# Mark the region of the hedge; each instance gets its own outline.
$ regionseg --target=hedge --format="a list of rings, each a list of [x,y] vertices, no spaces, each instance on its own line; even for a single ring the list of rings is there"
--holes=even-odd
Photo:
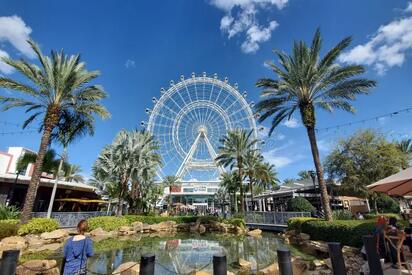
[[[106,216],[103,216],[99,217],[95,217],[88,219],[88,228],[90,231],[99,228],[99,227],[106,231],[111,231],[119,229],[122,226],[126,226],[130,224],[130,222],[124,217]]]
[[[290,230],[294,230],[298,232],[302,232],[301,231],[302,224],[309,221],[313,221],[318,220],[317,218],[307,217],[295,217],[293,218],[289,218],[287,222],[288,229]]]
[[[401,221],[401,218],[399,214],[393,213],[384,213],[380,214],[364,214],[365,219],[372,219],[376,220],[379,216],[383,216],[389,219],[389,218],[394,217],[399,221],[400,219]]]
[[[16,235],[19,227],[19,220],[15,219],[10,219],[6,220],[0,220],[0,239],[7,237]]]
[[[196,222],[198,218],[199,217],[193,216],[179,216],[173,217],[153,216],[133,215],[125,215],[124,217],[128,222],[130,224],[137,221],[147,224],[156,224],[161,222],[170,221],[174,221],[177,223],[185,223]]]
[[[287,205],[288,211],[307,212],[311,212],[317,209],[306,199],[302,197],[296,197],[289,200],[288,199]]]
[[[309,234],[311,236],[311,240],[317,240],[329,242],[339,242],[343,245],[358,247],[362,247],[362,236],[366,235],[370,235],[373,233],[375,226],[375,220],[356,220],[334,221],[330,222],[321,220],[316,221],[308,221],[303,223],[301,227],[303,233]]]
[[[42,218],[33,218],[26,224],[21,225],[18,230],[18,234],[20,235],[33,234],[38,234],[55,230],[59,228],[59,224],[57,220],[56,219]]]

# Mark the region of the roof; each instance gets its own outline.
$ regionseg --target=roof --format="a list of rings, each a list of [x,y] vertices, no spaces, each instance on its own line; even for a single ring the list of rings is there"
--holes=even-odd
[[[97,188],[87,184],[76,182],[70,182],[59,180],[58,183],[58,187],[68,189],[86,191],[90,192],[94,192]],[[0,174],[0,182],[7,182],[11,183],[15,181],[16,175],[14,174]],[[51,187],[54,185],[55,179],[51,179],[41,178],[41,185],[43,186],[47,186]],[[30,182],[31,178],[32,177],[28,176],[20,175],[18,179],[18,183],[23,184],[27,184]]]

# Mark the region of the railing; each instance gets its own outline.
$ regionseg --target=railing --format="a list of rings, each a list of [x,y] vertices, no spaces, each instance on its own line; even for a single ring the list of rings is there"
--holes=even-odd
[[[60,227],[63,228],[76,227],[79,221],[83,219],[88,219],[92,217],[103,216],[110,216],[111,213],[108,214],[106,211],[94,211],[92,212],[52,212],[51,217],[57,220],[58,220]],[[47,217],[47,212],[33,212],[31,217]]]
[[[312,213],[308,212],[257,212],[253,211],[255,212],[246,212],[245,215],[245,219],[246,223],[261,224],[286,225],[289,218],[298,217],[310,217]]]

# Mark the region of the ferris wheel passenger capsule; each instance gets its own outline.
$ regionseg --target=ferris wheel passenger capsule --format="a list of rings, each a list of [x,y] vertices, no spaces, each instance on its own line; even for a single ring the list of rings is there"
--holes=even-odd
[[[160,90],[161,94],[162,94],[166,93],[165,89],[162,87]]]
[[[191,77],[194,78],[195,78],[195,74],[196,73],[192,72]]]
[[[170,86],[174,86],[174,81],[172,79],[170,82]]]
[[[157,101],[156,97],[152,97],[152,101],[155,105],[157,102]]]
[[[249,103],[249,105],[252,109],[255,105],[255,104],[253,101]]]
[[[238,83],[235,83],[234,86],[235,89],[238,90]]]
[[[245,90],[242,95],[243,95],[244,98],[248,97],[247,96],[247,92]]]
[[[206,77],[207,76],[206,72],[204,72],[202,73],[203,77]]]
[[[151,109],[147,108],[146,107],[145,111],[148,115],[149,114],[151,113]]]
[[[254,117],[258,119],[258,117],[259,119],[261,115],[260,114],[260,113],[256,113],[255,112]]]
[[[218,77],[217,73],[214,73],[214,79],[217,79]]]
[[[225,83],[228,83],[228,77],[225,77],[224,80]]]
[[[146,125],[145,121],[141,121],[140,124],[142,127],[145,127],[145,123]]]
[[[185,79],[183,74],[180,76],[180,80],[183,81]]]

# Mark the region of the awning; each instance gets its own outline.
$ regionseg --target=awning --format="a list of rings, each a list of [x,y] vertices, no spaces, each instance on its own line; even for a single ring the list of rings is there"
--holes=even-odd
[[[69,198],[65,198],[63,199],[55,199],[55,201],[66,202],[71,202],[88,203],[99,203],[106,204],[110,203],[108,201],[93,199],[87,199]]]
[[[367,186],[371,190],[377,192],[385,193],[391,196],[412,196],[412,167],[408,168],[388,177],[381,180],[377,182]]]

